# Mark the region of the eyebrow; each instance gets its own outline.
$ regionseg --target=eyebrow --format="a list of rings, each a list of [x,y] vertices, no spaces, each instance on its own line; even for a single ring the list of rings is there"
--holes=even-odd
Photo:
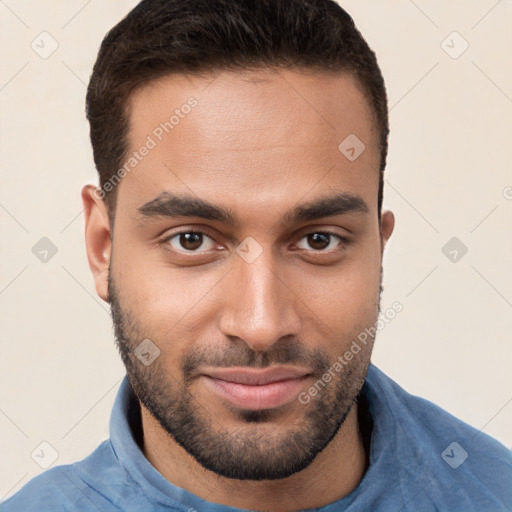
[[[236,225],[240,223],[236,214],[232,209],[220,207],[205,200],[190,196],[177,195],[167,192],[164,192],[137,209],[143,220],[147,220],[155,218],[166,218],[195,217],[213,221],[218,221],[230,225]],[[313,220],[345,214],[356,213],[365,214],[370,210],[364,200],[359,196],[351,193],[341,192],[318,198],[313,201],[302,204],[285,213],[281,221],[284,224],[290,224]]]

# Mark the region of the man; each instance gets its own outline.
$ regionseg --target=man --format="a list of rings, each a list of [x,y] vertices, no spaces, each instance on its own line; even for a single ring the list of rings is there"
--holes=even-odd
[[[127,372],[116,399],[110,422],[110,437],[82,462],[54,468],[37,477],[2,505],[2,511],[194,511],[255,510],[288,511],[310,509],[326,511],[511,511],[512,457],[506,448],[427,401],[408,394],[370,362],[380,308],[383,250],[395,226],[392,212],[381,210],[388,130],[386,92],[377,61],[346,12],[331,0],[145,0],[105,36],[88,88],[87,111],[100,186],[85,186],[82,193],[85,208],[87,254],[99,296],[111,305],[117,344]]]

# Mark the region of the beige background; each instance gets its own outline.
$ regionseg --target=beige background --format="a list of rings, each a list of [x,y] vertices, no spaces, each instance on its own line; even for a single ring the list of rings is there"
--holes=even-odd
[[[512,319],[512,175],[511,171],[512,73],[510,68],[512,1],[352,0],[343,3],[377,54],[387,83],[391,113],[391,133],[384,206],[395,211],[398,223],[385,257],[383,311],[397,300],[405,309],[379,334],[373,361],[406,389],[436,403],[477,428],[512,446],[512,385],[510,372]],[[1,164],[0,221],[1,229],[0,310],[2,329],[0,356],[0,496],[10,495],[43,470],[30,455],[44,441],[59,453],[54,465],[71,462],[87,456],[108,434],[109,414],[123,370],[114,345],[108,307],[96,296],[85,256],[80,191],[83,184],[96,181],[84,111],[85,87],[103,35],[137,2],[105,0],[6,0],[0,2],[0,30],[3,53],[0,81]],[[454,235],[468,247],[468,252],[454,264],[441,249]],[[48,237],[59,251],[44,264],[31,251],[42,237]],[[47,31],[60,46],[45,60],[31,48],[31,42],[48,52],[52,41],[39,33]],[[461,36],[470,46],[457,59],[450,57],[465,47]]]

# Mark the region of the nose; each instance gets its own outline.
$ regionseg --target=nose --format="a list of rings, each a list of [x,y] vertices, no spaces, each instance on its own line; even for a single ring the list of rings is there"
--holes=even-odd
[[[269,250],[265,250],[256,260],[250,263],[241,258],[237,259],[225,282],[223,306],[221,313],[220,328],[225,336],[238,338],[244,341],[252,350],[264,352],[281,339],[287,336],[297,337],[299,332],[300,318],[296,307],[300,302],[297,292],[293,288],[290,278],[275,264]]]

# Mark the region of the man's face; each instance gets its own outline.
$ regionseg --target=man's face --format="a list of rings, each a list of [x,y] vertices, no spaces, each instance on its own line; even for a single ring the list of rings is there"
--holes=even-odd
[[[132,95],[130,106],[130,152],[139,151],[138,162],[118,186],[108,288],[118,344],[131,383],[142,404],[170,436],[207,469],[227,477],[243,479],[272,479],[286,477],[306,467],[334,436],[345,419],[363,383],[371,353],[373,339],[340,371],[331,371],[334,364],[363,330],[375,325],[379,309],[382,247],[392,230],[392,215],[385,214],[379,227],[377,207],[379,155],[379,138],[368,102],[352,76],[309,72],[260,70],[245,74],[224,72],[213,78],[174,76],[152,82]],[[330,369],[331,377],[308,402],[298,399]],[[204,201],[230,214],[223,217],[197,201]],[[178,109],[171,128],[161,128]],[[145,357],[135,350],[145,340]],[[354,142],[354,135],[366,146],[363,152]],[[315,208],[305,208],[335,195]],[[350,135],[348,146],[337,147]],[[176,198],[197,200],[186,204]]]

